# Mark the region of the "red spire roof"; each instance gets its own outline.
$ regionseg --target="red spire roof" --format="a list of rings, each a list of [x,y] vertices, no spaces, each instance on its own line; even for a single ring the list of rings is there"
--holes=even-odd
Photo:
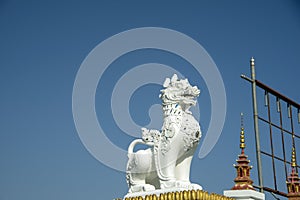
[[[288,177],[287,185],[288,193],[287,195],[289,200],[300,200],[300,179],[298,175],[296,167],[297,167],[296,160],[295,152],[295,148],[293,146],[292,153],[291,166],[292,170],[289,176]]]

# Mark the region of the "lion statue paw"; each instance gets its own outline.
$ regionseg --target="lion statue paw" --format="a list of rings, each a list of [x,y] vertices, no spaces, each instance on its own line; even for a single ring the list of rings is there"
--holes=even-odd
[[[202,187],[200,185],[193,183],[192,183],[188,181],[176,181],[176,187],[181,188],[183,188],[189,190],[202,190]]]
[[[151,191],[155,190],[155,187],[153,185],[147,184],[142,184],[138,185],[135,185],[130,188],[130,192],[132,193],[137,192],[147,191]]]

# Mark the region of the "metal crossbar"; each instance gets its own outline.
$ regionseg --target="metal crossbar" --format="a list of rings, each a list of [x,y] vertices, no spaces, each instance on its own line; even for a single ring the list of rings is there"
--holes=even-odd
[[[299,127],[300,121],[300,105],[296,102],[285,96],[256,79],[255,76],[254,58],[251,58],[250,62],[251,72],[251,79],[244,75],[240,77],[248,81],[252,84],[253,115],[254,119],[254,126],[256,146],[256,155],[257,161],[258,179],[259,185],[254,187],[259,188],[260,192],[266,191],[286,197],[286,193],[283,191],[279,191],[278,186],[277,174],[276,167],[276,161],[280,162],[284,164],[285,178],[284,182],[288,180],[288,170],[291,162],[286,159],[291,157],[287,153],[287,149],[292,150],[290,149],[295,148],[295,153],[297,152],[296,147],[296,140],[300,141],[300,134],[295,132],[295,123],[293,113],[293,111],[297,111],[298,124],[296,123]],[[267,156],[271,158],[273,178],[273,187],[271,188],[267,187],[263,184],[262,165],[261,155]],[[268,135],[270,148],[270,152],[265,151],[261,150],[259,128],[259,122],[267,125],[268,129]],[[266,110],[258,110],[257,104],[257,100],[256,89],[258,88],[264,90],[264,99]],[[275,123],[272,118],[275,114],[271,115],[271,98],[276,98],[276,111],[280,115],[276,117],[279,118],[279,124]],[[281,147],[282,157],[275,155],[275,151],[279,147],[274,144],[274,139],[277,135],[276,130],[280,130]],[[284,103],[287,107],[287,117],[282,112],[282,106]],[[292,137],[290,144],[289,145],[285,139],[285,135],[288,135]],[[289,130],[284,127],[284,122],[289,122]],[[257,112],[265,112],[267,117],[264,117]],[[298,173],[298,168],[300,168],[296,160],[296,170]]]

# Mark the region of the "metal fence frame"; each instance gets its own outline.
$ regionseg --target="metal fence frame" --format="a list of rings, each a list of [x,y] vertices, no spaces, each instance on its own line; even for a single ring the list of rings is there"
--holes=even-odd
[[[285,174],[286,182],[288,179],[288,165],[292,163],[286,159],[290,157],[290,155],[286,155],[286,149],[287,147],[284,138],[284,134],[290,134],[292,137],[292,143],[290,149],[295,148],[295,152],[297,152],[296,146],[295,139],[300,139],[299,133],[295,133],[294,128],[293,109],[297,109],[298,126],[300,123],[300,104],[299,104],[266,85],[260,81],[256,79],[254,58],[250,58],[251,78],[241,74],[241,77],[251,83],[252,87],[252,93],[253,113],[254,125],[256,148],[257,169],[258,175],[258,186],[256,186],[261,192],[266,191],[286,197],[288,195],[283,191],[278,191],[278,184],[276,176],[276,167],[275,160],[277,160],[284,163]],[[272,163],[273,178],[274,188],[265,187],[263,183],[262,167],[261,156],[262,154],[271,157]],[[269,137],[271,149],[271,152],[262,151],[261,148],[260,142],[259,125],[259,121],[267,124],[269,128]],[[264,99],[265,101],[265,105],[267,108],[267,119],[258,114],[257,101],[256,89],[259,88],[265,91]],[[274,153],[273,134],[273,129],[275,128],[280,130],[282,146],[282,153],[283,157],[276,156]],[[271,116],[270,99],[270,94],[276,98],[276,107],[279,114],[279,125],[272,122]],[[287,108],[288,118],[290,121],[290,127],[291,131],[284,128],[283,123],[282,104],[286,104]],[[299,165],[296,164],[296,171],[298,172]]]

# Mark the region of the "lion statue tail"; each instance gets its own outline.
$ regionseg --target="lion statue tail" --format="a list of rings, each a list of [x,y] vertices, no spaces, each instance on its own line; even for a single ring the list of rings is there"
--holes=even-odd
[[[128,155],[130,155],[136,152],[134,152],[134,148],[137,144],[141,144],[149,146],[154,146],[154,143],[152,142],[145,142],[145,141],[141,139],[137,139],[133,141],[132,141],[129,146],[128,149]]]

